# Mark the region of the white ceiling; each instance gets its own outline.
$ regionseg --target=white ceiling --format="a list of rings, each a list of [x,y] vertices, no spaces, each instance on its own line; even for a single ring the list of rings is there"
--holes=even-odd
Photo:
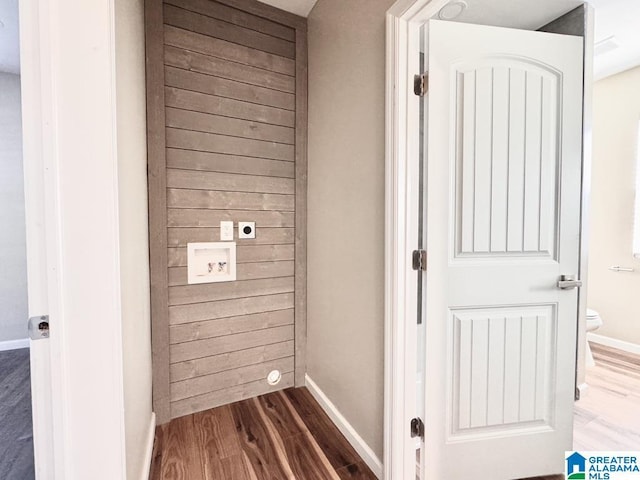
[[[614,36],[619,47],[613,50],[596,56],[594,72],[596,80],[628,69],[640,64],[640,0],[589,0],[596,10],[595,42]],[[465,0],[469,8],[455,20],[467,23],[486,24],[525,29],[536,29],[581,4],[582,0]],[[0,0],[0,72],[19,73],[20,69],[19,60],[18,0]],[[317,0],[259,0],[265,3],[301,16],[307,17]]]
[[[636,66],[640,64],[640,0],[589,0],[596,10],[595,33],[595,39],[596,43],[615,35],[619,47],[612,51],[595,56],[595,62],[594,75],[596,80],[615,74]]]
[[[315,4],[318,0],[258,0],[261,2],[289,12],[303,17],[307,17]]]
[[[578,0],[465,0],[468,7],[455,21],[465,23],[497,26],[530,30],[535,30],[585,2]]]
[[[0,0],[0,72],[5,72],[18,74],[20,70],[19,51],[19,33],[18,10],[18,0]]]
[[[617,40],[619,47],[613,50],[596,56],[594,60],[594,75],[596,80],[640,65],[640,0],[587,0],[595,9],[595,43],[599,42],[612,36]],[[582,4],[581,0],[465,0],[469,7],[454,21],[534,30],[548,23],[559,16]]]

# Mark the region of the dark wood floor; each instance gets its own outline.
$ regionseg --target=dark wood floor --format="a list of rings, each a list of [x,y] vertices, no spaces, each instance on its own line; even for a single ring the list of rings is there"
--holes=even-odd
[[[274,393],[181,418],[157,429],[151,479],[194,480],[275,480],[374,479],[375,477],[305,388]],[[640,446],[640,357],[613,349],[592,344],[596,366],[587,370],[588,393],[575,405],[574,449],[579,450],[637,450]],[[563,480],[563,474],[528,480]]]
[[[0,352],[0,480],[29,480],[35,478],[34,470],[31,405],[29,350],[25,349]]]
[[[177,419],[157,429],[152,468],[150,479],[193,480],[307,480],[376,479],[374,475],[318,405],[305,387],[272,393]]]

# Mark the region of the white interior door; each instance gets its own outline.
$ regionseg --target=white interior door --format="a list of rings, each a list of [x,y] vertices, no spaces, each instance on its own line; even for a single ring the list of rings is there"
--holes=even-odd
[[[582,38],[431,20],[428,34],[429,76],[426,235],[428,262],[425,285],[426,313],[425,456],[423,478],[431,480],[485,479],[504,480],[563,472],[564,451],[571,448],[577,318],[577,289],[559,289],[560,276],[578,273],[581,164],[582,85]]]

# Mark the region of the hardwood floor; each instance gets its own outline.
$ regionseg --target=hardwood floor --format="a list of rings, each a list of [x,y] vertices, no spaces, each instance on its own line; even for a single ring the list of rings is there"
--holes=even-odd
[[[587,381],[589,389],[586,395],[576,403],[575,411],[574,448],[578,450],[640,450],[640,356],[635,355],[593,343],[591,344],[596,366],[587,369]]]
[[[21,349],[0,352],[0,480],[27,480],[35,478],[33,453],[31,403],[29,349]]]
[[[284,390],[177,419],[157,429],[151,476],[151,480],[242,480],[285,479],[305,480],[376,479],[373,474],[317,404],[306,388]],[[579,450],[638,450],[640,446],[640,357],[597,345],[591,344],[597,366],[587,369],[588,392],[575,406],[574,449]],[[563,474],[527,480],[563,480]]]
[[[318,405],[305,387],[272,393],[176,419],[157,429],[151,476],[152,480],[166,479],[177,480],[255,480],[270,479],[311,480],[376,479],[374,475]]]

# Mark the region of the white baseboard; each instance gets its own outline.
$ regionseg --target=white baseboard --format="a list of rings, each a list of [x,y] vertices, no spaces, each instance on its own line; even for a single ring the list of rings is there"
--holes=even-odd
[[[146,442],[145,455],[143,464],[144,468],[141,480],[149,480],[154,445],[156,425],[156,414],[152,411]]]
[[[383,475],[383,471],[382,462],[336,407],[308,375],[305,375],[306,385],[312,395],[352,446],[376,476],[380,480]]]
[[[614,348],[630,353],[640,355],[640,345],[613,338],[600,335],[592,333],[587,333],[587,340],[595,343]]]
[[[29,348],[30,344],[29,343],[29,338],[24,338],[26,339],[21,339],[5,341],[0,341],[0,351],[16,350],[17,349]]]

